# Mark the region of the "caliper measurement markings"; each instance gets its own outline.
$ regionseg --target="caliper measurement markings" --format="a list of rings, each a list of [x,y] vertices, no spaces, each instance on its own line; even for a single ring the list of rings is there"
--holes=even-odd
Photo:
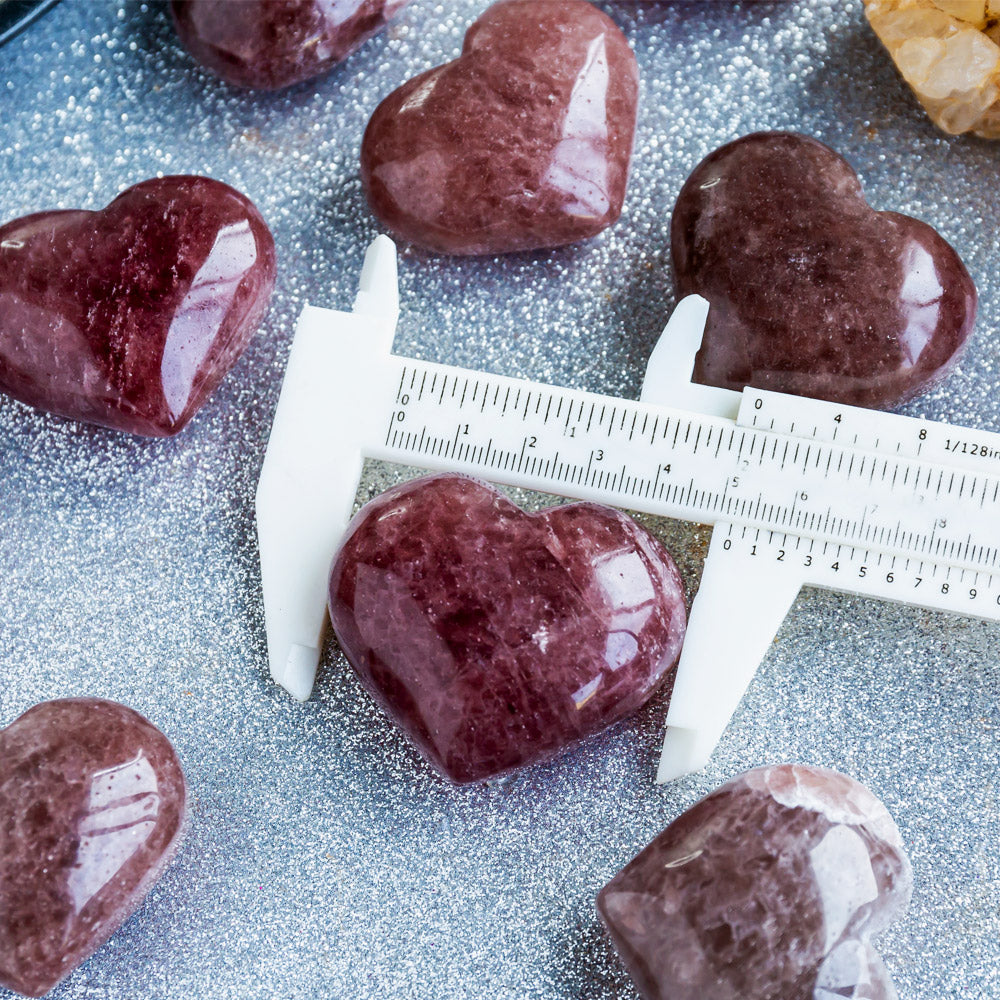
[[[779,431],[740,426],[716,417],[692,418],[635,402],[595,398],[590,394],[409,363],[392,383],[393,400],[384,445],[393,461],[423,456],[461,463],[467,468],[530,477],[537,488],[566,486],[602,491],[610,503],[648,500],[657,512],[678,516],[707,516],[795,530],[849,544],[872,545],[962,563],[969,573],[1000,569],[1000,557],[987,511],[1000,497],[1000,475],[967,473],[905,455],[864,453],[834,440],[796,440]],[[518,415],[517,431],[507,422],[512,414]],[[566,443],[565,453],[554,447],[558,440]]]
[[[789,534],[749,525],[727,525],[722,542],[723,552],[746,558],[753,562],[771,560],[796,567],[809,584],[840,591],[855,592],[922,606],[957,612],[993,621],[1000,620],[1000,575],[992,572]]]

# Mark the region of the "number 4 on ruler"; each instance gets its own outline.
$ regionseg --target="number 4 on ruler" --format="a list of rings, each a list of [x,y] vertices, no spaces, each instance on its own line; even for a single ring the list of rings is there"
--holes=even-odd
[[[650,359],[639,402],[393,356],[391,348],[398,312],[395,247],[379,236],[366,256],[353,313],[306,307],[298,323],[257,492],[257,518],[271,675],[296,698],[307,699],[313,684],[324,625],[328,566],[351,515],[365,457],[475,475],[497,482],[715,525],[674,686],[658,780],[670,780],[705,765],[803,583],[1000,620],[1000,435],[754,389],[736,393],[690,382],[709,306],[695,295],[678,304]]]

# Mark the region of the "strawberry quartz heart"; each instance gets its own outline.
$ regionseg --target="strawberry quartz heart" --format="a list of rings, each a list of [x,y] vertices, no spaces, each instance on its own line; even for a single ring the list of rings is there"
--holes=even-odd
[[[799,765],[783,765],[750,770],[709,795],[677,819],[617,875],[600,892],[597,909],[644,1000],[894,1000],[898,997],[883,963],[868,938],[903,915],[909,903],[913,876],[896,826],[881,802],[866,787],[834,771]]]
[[[185,781],[177,757],[165,736],[138,713],[111,701],[83,698],[45,702],[27,711],[0,733],[0,985],[35,998],[49,991],[100,946],[137,907],[175,854],[186,809]]]
[[[226,81],[237,86],[269,90],[281,88],[324,74],[377,32],[410,0],[172,0],[171,8],[176,28],[185,47],[198,62]]]
[[[625,194],[637,112],[638,76],[636,61],[623,34],[606,15],[584,0],[505,0],[490,7],[467,31],[461,58],[413,78],[383,100],[370,120],[362,143],[361,176],[372,212],[397,236],[445,254],[487,254],[559,246],[595,235],[619,218]]]
[[[248,198],[221,182],[202,177],[175,176],[145,181],[123,192],[102,211],[51,211],[27,216],[0,227],[0,390],[32,406],[64,416],[138,434],[161,436],[174,434],[186,424],[242,353],[266,310],[275,279],[274,242],[263,219]]]
[[[456,475],[440,475],[409,482],[378,497],[359,511],[333,564],[330,585],[330,615],[341,646],[368,691],[440,772],[457,783],[481,780],[545,758],[637,710],[673,672],[687,625],[682,586],[675,564],[659,542],[620,512],[593,504],[574,504],[528,515],[486,484]]]
[[[866,203],[856,174],[842,157],[815,139],[791,133],[776,132],[748,135],[714,151],[695,168],[677,199],[670,231],[678,295],[699,293],[712,304],[695,370],[695,381],[732,389],[752,386],[863,406],[892,406],[915,395],[950,370],[973,329],[977,292],[958,254],[927,224],[901,214],[875,211]]]

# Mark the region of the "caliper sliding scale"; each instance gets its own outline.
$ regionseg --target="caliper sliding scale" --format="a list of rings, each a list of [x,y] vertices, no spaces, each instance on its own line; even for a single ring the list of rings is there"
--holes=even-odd
[[[486,480],[715,526],[676,676],[657,781],[668,781],[706,764],[801,586],[816,586],[1000,621],[1000,435],[750,388],[740,393],[694,384],[689,380],[709,308],[695,295],[679,302],[650,359],[639,402],[395,356],[391,349],[398,313],[395,246],[382,235],[368,249],[352,314],[307,306],[299,319],[260,480],[256,502],[269,658],[273,678],[300,701],[309,697],[324,629],[329,564],[352,514],[365,458],[469,474]]]

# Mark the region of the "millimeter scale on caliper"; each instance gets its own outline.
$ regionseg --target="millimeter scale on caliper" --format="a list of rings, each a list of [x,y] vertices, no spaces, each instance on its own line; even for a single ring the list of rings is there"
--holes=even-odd
[[[690,382],[708,310],[706,301],[694,295],[680,301],[650,358],[640,399],[633,401],[396,356],[390,352],[398,314],[395,246],[379,236],[367,254],[353,313],[306,307],[298,323],[257,492],[257,514],[269,659],[273,678],[301,701],[311,693],[324,629],[329,565],[351,516],[365,458],[468,474],[495,482],[715,526],[694,602],[667,716],[667,732],[657,780],[671,780],[705,765],[802,585],[811,585],[1000,621],[1000,435],[751,388],[739,393]]]

